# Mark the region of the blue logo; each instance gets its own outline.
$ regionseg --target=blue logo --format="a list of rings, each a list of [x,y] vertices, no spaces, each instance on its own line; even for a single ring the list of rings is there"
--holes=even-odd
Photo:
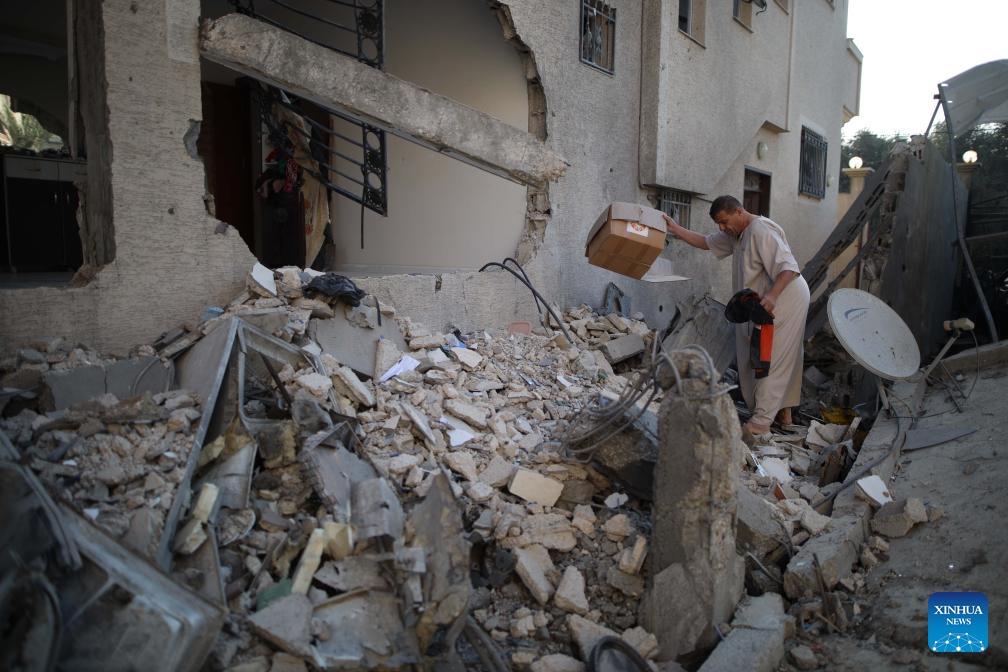
[[[980,653],[988,648],[988,598],[983,592],[938,592],[930,595],[928,602],[928,638],[931,651],[941,653]]]

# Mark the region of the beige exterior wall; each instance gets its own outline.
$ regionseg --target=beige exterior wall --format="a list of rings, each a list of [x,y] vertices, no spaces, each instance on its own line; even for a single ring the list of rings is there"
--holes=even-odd
[[[364,209],[364,245],[361,249],[361,206],[340,196],[333,197],[332,231],[336,249],[335,269],[345,273],[367,275],[477,269],[487,262],[513,256],[524,226],[527,188],[394,136],[387,134],[388,195],[388,217]],[[499,23],[483,3],[466,0],[442,0],[436,3],[420,3],[410,0],[387,0],[385,4],[386,28],[385,71],[527,131],[529,110],[526,81],[519,54],[503,37]]]

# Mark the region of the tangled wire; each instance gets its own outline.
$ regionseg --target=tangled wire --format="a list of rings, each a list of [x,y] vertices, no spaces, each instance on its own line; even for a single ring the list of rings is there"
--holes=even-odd
[[[697,345],[690,345],[670,353],[662,350],[657,353],[651,367],[636,378],[632,384],[626,386],[615,401],[600,395],[598,400],[586,406],[573,418],[561,440],[566,456],[583,463],[591,461],[598,447],[637,421],[664,387],[662,382],[669,379],[666,368],[675,382],[674,387],[676,394],[687,399],[713,399],[730,391],[734,386],[718,385],[719,376],[712,359],[705,349]],[[708,389],[705,394],[689,396],[684,393],[682,378],[673,359],[675,353],[698,352],[704,363]]]

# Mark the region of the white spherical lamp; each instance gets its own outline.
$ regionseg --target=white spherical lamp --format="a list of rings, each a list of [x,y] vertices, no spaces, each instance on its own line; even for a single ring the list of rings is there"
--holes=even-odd
[[[850,158],[848,164],[849,168],[856,170],[861,168],[863,164],[862,158],[858,156],[854,156]]]
[[[976,163],[978,159],[978,153],[974,150],[967,150],[962,154],[962,159],[964,163],[969,164]]]

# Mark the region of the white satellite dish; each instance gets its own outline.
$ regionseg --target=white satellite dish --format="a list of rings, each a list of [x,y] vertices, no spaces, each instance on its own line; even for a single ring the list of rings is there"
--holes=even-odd
[[[900,316],[881,300],[872,294],[857,289],[839,289],[829,297],[827,309],[828,318],[835,336],[852,358],[873,374],[888,380],[903,380],[915,374],[920,366],[920,353],[918,345],[912,333]]]

